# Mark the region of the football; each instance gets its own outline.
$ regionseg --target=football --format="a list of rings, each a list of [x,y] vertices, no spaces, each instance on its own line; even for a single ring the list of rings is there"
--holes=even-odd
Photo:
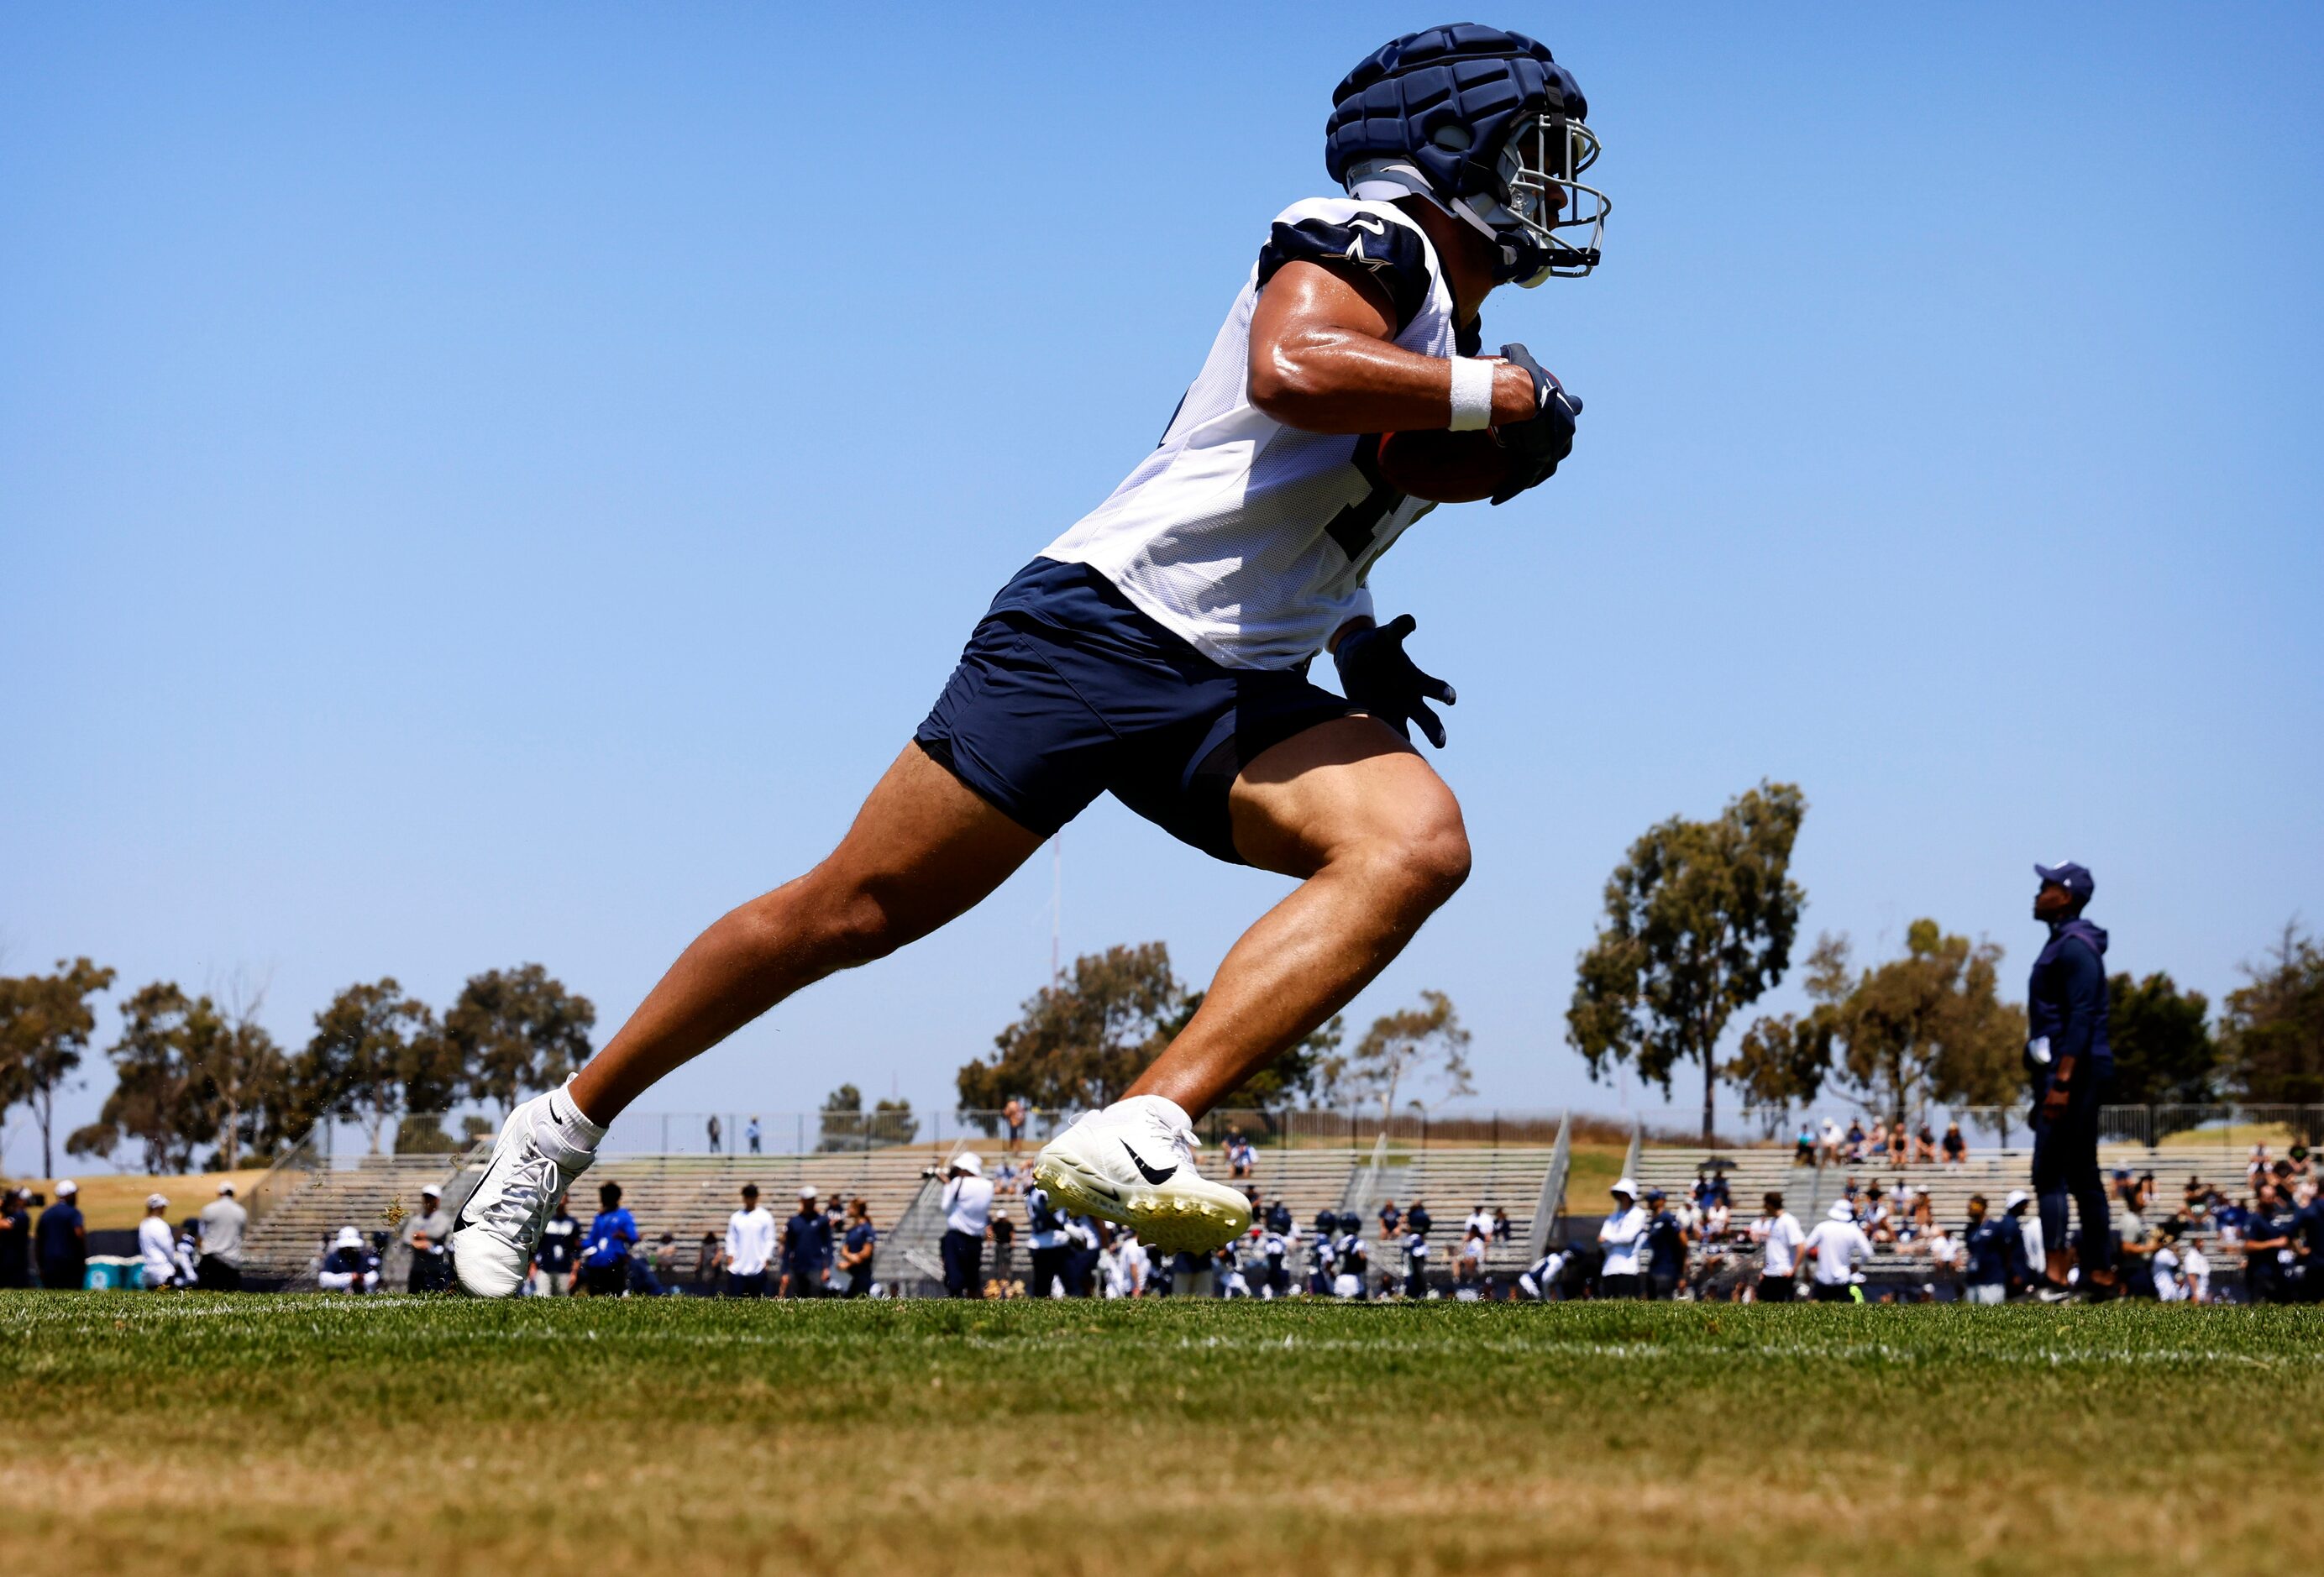
[[[1377,464],[1381,480],[1407,495],[1443,503],[1469,502],[1490,497],[1507,475],[1510,456],[1490,429],[1459,431],[1442,429],[1394,432],[1381,436]]]

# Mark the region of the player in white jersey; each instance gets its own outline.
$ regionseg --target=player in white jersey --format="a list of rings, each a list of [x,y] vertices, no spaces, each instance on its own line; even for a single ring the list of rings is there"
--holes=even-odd
[[[818,978],[881,957],[968,911],[1103,791],[1204,852],[1301,881],[1230,950],[1194,1018],[1115,1105],[1084,1117],[1043,1148],[1034,1173],[1058,1209],[1127,1224],[1157,1250],[1208,1253],[1248,1229],[1249,1202],[1196,1170],[1191,1122],[1360,991],[1466,879],[1471,855],[1458,802],[1408,741],[1413,723],[1440,749],[1444,731],[1428,704],[1454,696],[1405,653],[1411,616],[1376,623],[1370,581],[1382,553],[1431,506],[1382,479],[1383,434],[1471,433],[1505,464],[1492,496],[1502,503],[1550,477],[1571,449],[1581,405],[1519,345],[1484,358],[1479,308],[1493,288],[1594,269],[1606,201],[1580,178],[1598,150],[1579,85],[1535,40],[1462,23],[1409,34],[1376,51],[1341,81],[1326,130],[1325,169],[1342,191],[1281,209],[1161,443],[1111,495],[1008,583],[972,635],[953,678],[832,855],[804,876],[732,911],[695,941],[610,1043],[571,1082],[513,1112],[453,1235],[459,1279],[475,1294],[513,1293],[549,1204],[591,1161],[604,1127],[658,1079]],[[1343,693],[1310,682],[1309,663],[1330,653]]]

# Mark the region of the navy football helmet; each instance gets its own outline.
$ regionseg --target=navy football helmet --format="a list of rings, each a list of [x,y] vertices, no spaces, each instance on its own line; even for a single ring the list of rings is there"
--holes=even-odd
[[[1572,74],[1554,61],[1548,48],[1526,36],[1469,23],[1410,33],[1386,45],[1355,68],[1337,87],[1326,128],[1328,173],[1359,198],[1422,195],[1491,238],[1501,250],[1497,279],[1532,287],[1550,276],[1585,276],[1597,265],[1609,198],[1579,179],[1599,155],[1599,141],[1586,125],[1587,102]]]

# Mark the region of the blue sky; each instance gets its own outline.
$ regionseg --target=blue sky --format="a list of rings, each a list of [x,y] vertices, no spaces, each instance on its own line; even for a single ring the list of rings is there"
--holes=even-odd
[[[142,981],[270,977],[269,1023],[294,1043],[336,987],[389,973],[439,1004],[474,971],[537,959],[598,1001],[608,1033],[702,923],[817,858],[923,713],[991,593],[1150,447],[1280,208],[1323,189],[1320,130],[1333,83],[1370,49],[1437,15],[1351,4],[1326,7],[865,8],[812,21],[764,7],[25,8],[0,14],[0,937],[11,972],[85,952]],[[2031,955],[2029,861],[2072,855],[2095,868],[2116,964],[2220,993],[2289,917],[2324,912],[2319,255],[2324,152],[2312,123],[2324,22],[2312,8],[1968,7],[1936,13],[1565,5],[1479,16],[1542,35],[1589,92],[1614,209],[1600,273],[1488,303],[1487,337],[1524,339],[1589,402],[1574,460],[1519,505],[1439,511],[1374,573],[1382,609],[1417,614],[1416,654],[1461,690],[1441,766],[1464,802],[1479,857],[1471,885],[1353,1010],[1357,1019],[1443,988],[1471,1024],[1483,1101],[1616,1107],[1562,1042],[1562,1013],[1609,868],[1652,820],[1709,813],[1763,776],[1802,783],[1807,923],[1885,954],[1919,914]],[[796,1110],[841,1080],[933,1103],[1047,973],[1050,871],[1041,859],[961,925],[883,966],[823,984],[672,1078],[646,1108]],[[1160,937],[1197,980],[1285,883],[1212,864],[1107,802],[1065,837],[1066,950]],[[5,1159],[33,1161],[20,1114]]]

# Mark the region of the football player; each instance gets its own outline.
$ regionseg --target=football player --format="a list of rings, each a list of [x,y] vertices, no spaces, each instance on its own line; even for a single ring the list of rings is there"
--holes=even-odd
[[[1342,193],[1295,202],[1272,222],[1204,364],[1154,448],[1111,495],[1010,578],[971,635],[954,675],[833,853],[807,874],[729,913],[692,943],[619,1033],[566,1085],[513,1111],[453,1237],[460,1282],[482,1296],[515,1292],[549,1205],[588,1167],[606,1125],[662,1076],[820,977],[881,958],[966,912],[1104,791],[1204,853],[1302,881],[1229,952],[1194,1018],[1114,1105],[1085,1115],[1039,1152],[1034,1174],[1057,1209],[1126,1224],[1157,1250],[1208,1254],[1248,1229],[1249,1202],[1196,1170],[1191,1122],[1355,996],[1466,879],[1471,855],[1459,804],[1408,740],[1414,724],[1438,749],[1453,690],[1406,654],[1412,615],[1378,622],[1369,581],[1383,553],[1433,506],[1382,476],[1380,434],[1469,433],[1499,450],[1496,503],[1547,480],[1570,451],[1581,407],[1521,345],[1484,356],[1480,307],[1494,288],[1594,269],[1607,199],[1580,179],[1598,152],[1577,82],[1539,42],[1466,23],[1399,37],[1359,64],[1339,85],[1326,130],[1325,169]],[[1342,694],[1312,682],[1310,663],[1328,653]]]

